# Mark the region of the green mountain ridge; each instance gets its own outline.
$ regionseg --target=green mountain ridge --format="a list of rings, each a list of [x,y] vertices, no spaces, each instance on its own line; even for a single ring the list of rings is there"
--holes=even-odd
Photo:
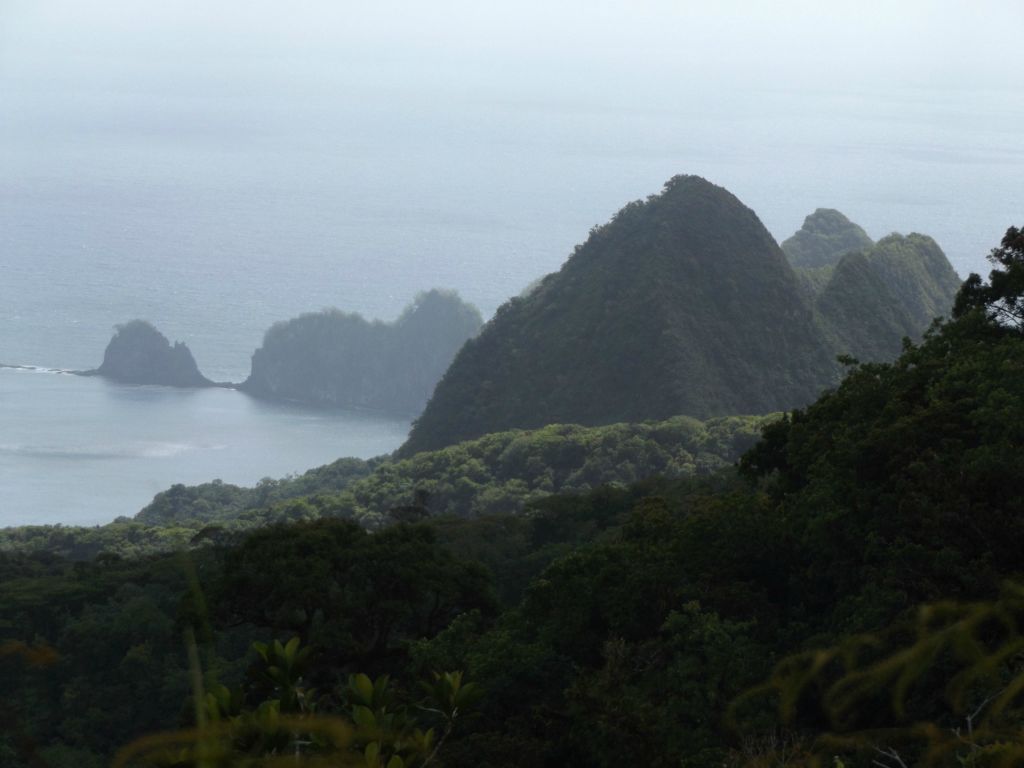
[[[593,230],[562,267],[501,307],[482,332],[459,352],[399,453],[406,456],[496,431],[565,422],[589,425],[663,418],[681,414],[702,418],[738,413],[764,413],[802,406],[838,381],[837,355],[848,355],[865,360],[887,360],[899,353],[904,336],[917,340],[936,317],[948,315],[960,281],[936,242],[924,235],[891,235],[874,244],[862,229],[836,210],[817,209],[781,250],[754,213],[726,190],[693,175],[670,179],[660,194],[627,205],[607,224]]]
[[[448,516],[466,518],[500,514],[519,514],[528,503],[555,493],[582,492],[605,485],[625,485],[653,476],[675,478],[705,475],[728,467],[758,440],[761,428],[781,415],[735,416],[700,421],[687,417],[644,423],[624,423],[595,427],[556,423],[536,430],[509,430],[397,461],[342,459],[294,479],[247,490],[219,484],[178,486],[159,494],[134,519],[152,525],[231,522],[276,503],[263,517],[290,519],[325,515],[352,519],[371,529],[390,524],[392,511],[415,506],[418,516]],[[323,506],[289,507],[288,500],[318,494],[332,496]]]
[[[913,233],[907,236],[892,233],[870,248],[845,254],[839,260],[815,300],[815,306],[838,354],[847,354],[864,361],[881,361],[894,358],[900,351],[904,336],[917,341],[935,318],[948,316],[961,281],[935,241],[924,235]]]

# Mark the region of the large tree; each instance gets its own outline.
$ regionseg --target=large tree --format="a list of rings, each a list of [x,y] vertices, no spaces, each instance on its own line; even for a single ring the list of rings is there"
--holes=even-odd
[[[954,317],[961,317],[974,310],[983,310],[989,319],[1017,332],[1024,330],[1024,232],[1016,227],[1010,227],[1002,239],[1000,247],[993,249],[987,259],[998,267],[990,272],[989,281],[986,285],[978,274],[972,273],[965,282],[957,298],[953,313]]]

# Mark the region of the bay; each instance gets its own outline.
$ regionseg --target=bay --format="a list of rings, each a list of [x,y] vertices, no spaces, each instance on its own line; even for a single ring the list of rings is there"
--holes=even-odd
[[[35,524],[97,525],[138,512],[155,494],[175,483],[195,484],[218,478],[234,484],[252,485],[264,477],[277,478],[326,463],[342,455],[367,458],[392,451],[407,435],[409,421],[377,415],[335,411],[319,411],[294,405],[263,402],[231,389],[187,390],[155,386],[129,386],[47,370],[0,369],[0,525]]]

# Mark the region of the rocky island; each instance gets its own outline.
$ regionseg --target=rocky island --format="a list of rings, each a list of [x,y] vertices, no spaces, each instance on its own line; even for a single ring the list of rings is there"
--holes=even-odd
[[[136,319],[116,327],[114,335],[105,350],[103,363],[95,370],[79,372],[83,375],[98,375],[118,382],[132,384],[148,384],[181,387],[208,387],[217,385],[202,375],[189,348],[182,342],[172,343],[148,321]]]
[[[461,300],[455,292],[436,289],[420,293],[394,322],[368,321],[358,314],[329,309],[274,324],[265,335],[263,345],[253,354],[251,373],[243,383],[216,383],[202,375],[188,347],[180,341],[173,344],[149,322],[137,319],[118,326],[104,353],[103,363],[95,370],[74,372],[80,375],[101,376],[120,383],[191,387],[219,386],[238,389],[256,397],[302,403],[322,407],[372,410],[414,416],[421,412],[435,387],[461,346],[478,332],[483,322],[477,308]]]
[[[308,403],[321,406],[376,410],[415,415],[421,412],[436,385],[463,344],[478,333],[483,321],[477,308],[465,302],[455,292],[436,289],[419,294],[394,322],[368,321],[358,314],[335,309],[305,314],[270,327],[261,346],[253,355],[250,377],[238,388],[255,396]]]

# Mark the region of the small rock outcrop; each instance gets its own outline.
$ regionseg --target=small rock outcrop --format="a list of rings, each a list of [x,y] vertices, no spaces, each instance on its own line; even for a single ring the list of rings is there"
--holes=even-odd
[[[99,375],[118,382],[134,384],[150,384],[180,387],[197,387],[214,386],[212,382],[201,374],[191,352],[183,342],[172,343],[150,323],[142,320],[134,320],[116,327],[115,333],[105,350],[103,362],[99,368],[86,373],[93,375]]]

